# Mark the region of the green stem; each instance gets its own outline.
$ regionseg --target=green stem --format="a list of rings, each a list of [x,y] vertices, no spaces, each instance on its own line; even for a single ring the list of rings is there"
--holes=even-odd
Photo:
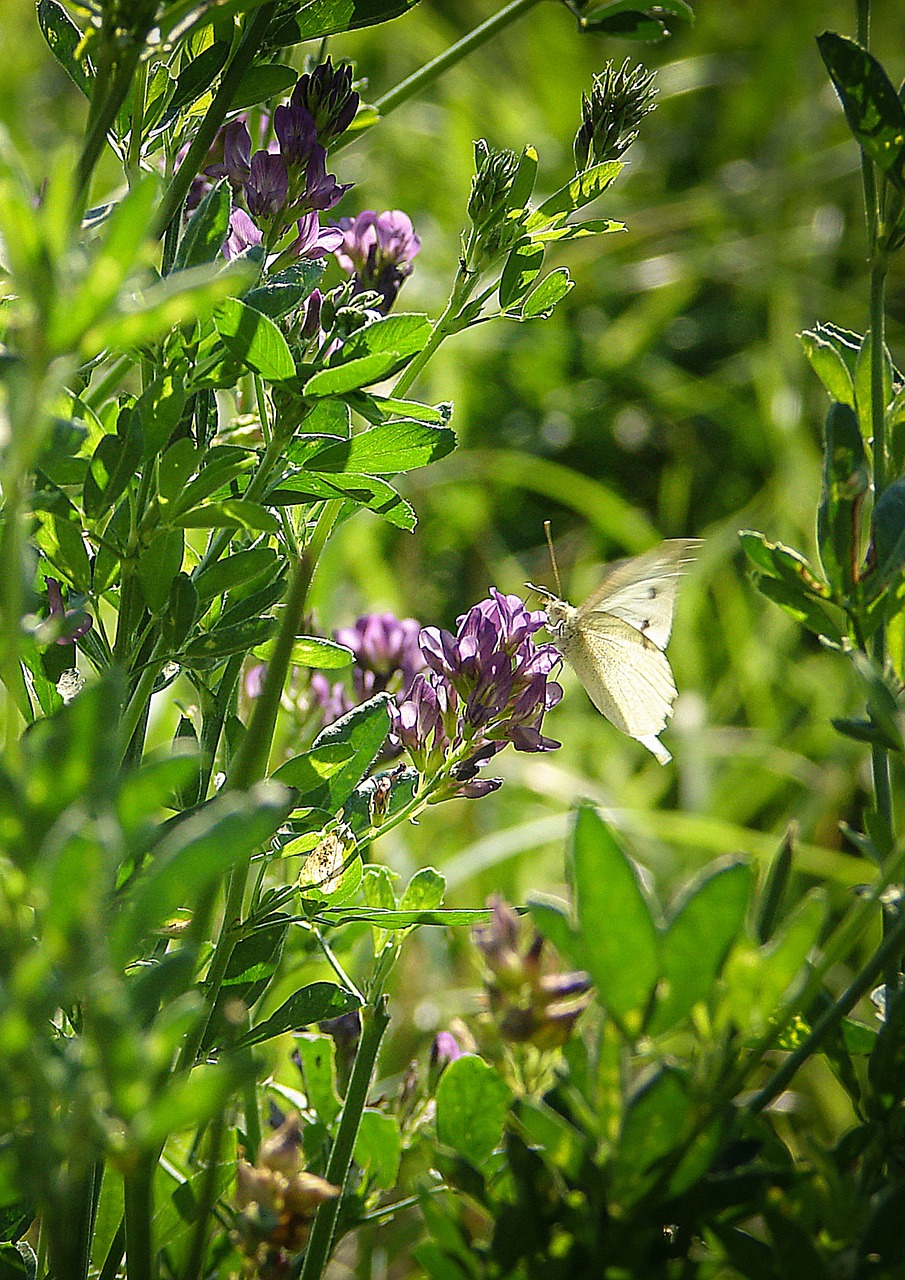
[[[98,1280],[115,1280],[120,1270],[120,1265],[125,1251],[126,1233],[125,1218],[122,1218],[115,1233],[102,1268]]]
[[[225,1117],[222,1109],[210,1124],[208,1147],[208,1161],[204,1174],[198,1198],[196,1219],[188,1259],[182,1274],[182,1280],[198,1280],[205,1266],[208,1238],[214,1206],[216,1202],[222,1144],[225,1131]]]
[[[386,997],[379,994],[373,1006],[363,1010],[362,1033],[337,1132],[325,1173],[327,1180],[344,1191],[349,1174],[355,1142],[373,1077],[378,1050],[389,1023]],[[300,1280],[319,1280],[329,1260],[342,1197],[321,1204],[317,1212],[300,1272]]]
[[[905,939],[905,913],[898,916],[882,942],[848,987],[818,1019],[804,1041],[793,1050],[763,1088],[746,1105],[747,1110],[757,1113],[786,1089],[802,1064],[819,1049],[831,1032],[835,1030],[860,999],[869,992],[884,972],[887,963],[897,959]]]
[[[464,58],[534,7],[540,0],[514,0],[508,5],[397,85],[374,104],[381,119],[385,117],[410,98],[422,91]],[[362,136],[362,132],[346,134],[331,147],[331,154]]]
[[[183,202],[232,104],[233,99],[242,79],[252,64],[278,6],[275,0],[271,0],[252,12],[240,43],[232,59],[222,76],[220,84],[185,157],[164,195],[155,223],[154,234],[158,238],[164,234]]]
[[[265,776],[282,692],[290,664],[293,645],[303,616],[312,577],[321,552],[342,504],[342,499],[326,503],[309,542],[296,564],[291,579],[274,650],[268,666],[261,694],[257,699],[242,743],[230,766],[225,787],[244,791]],[[176,1069],[190,1069],[203,1039],[238,936],[236,927],[241,917],[251,859],[235,865],[229,875],[223,919],[205,983],[205,992],[210,1013],[184,1041]]]
[[[139,175],[140,167],[143,125],[148,74],[148,61],[139,64],[135,79],[135,85],[129,144],[127,159],[127,174],[131,185]]]
[[[452,323],[461,310],[476,282],[476,278],[464,275],[460,270],[444,310],[436,322],[425,346],[414,358],[398,379],[393,390],[394,397],[402,398],[414,384],[421,371],[451,331]]]
[[[99,410],[111,395],[119,386],[126,375],[136,363],[133,355],[125,355],[117,359],[95,388],[89,391],[82,399],[89,408],[95,411]]]
[[[155,1280],[156,1266],[153,1239],[153,1202],[152,1185],[156,1161],[153,1157],[141,1156],[136,1167],[124,1175],[124,1204],[126,1271],[129,1280]]]

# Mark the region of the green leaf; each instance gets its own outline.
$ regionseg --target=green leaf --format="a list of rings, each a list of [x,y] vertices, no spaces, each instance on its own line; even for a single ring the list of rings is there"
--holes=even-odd
[[[833,402],[827,415],[825,430],[823,489],[818,514],[818,547],[823,567],[830,585],[839,593],[847,594],[853,590],[860,556],[861,506],[869,485],[868,469],[865,448],[856,414],[850,404]]]
[[[662,0],[655,4],[638,3],[638,0],[618,0],[598,8],[584,11],[579,18],[579,27],[583,31],[612,35],[621,38],[650,43],[664,40],[675,32],[694,23],[694,14],[692,8],[682,0]]]
[[[853,374],[854,358],[850,365],[846,358],[844,341],[834,332],[819,325],[812,331],[805,331],[800,336],[800,340],[813,369],[822,382],[832,400],[855,407]],[[851,338],[855,339],[860,347],[860,338],[852,333]],[[853,354],[857,355],[857,345]]]
[[[524,230],[529,235],[542,230],[557,219],[561,220],[594,200],[610,186],[624,167],[620,161],[608,161],[593,166],[578,175],[543,202],[525,223]]]
[[[179,655],[179,661],[188,667],[202,667],[234,653],[247,652],[268,638],[277,625],[274,618],[266,617],[248,619],[234,625],[219,627],[194,639]]]
[[[724,1022],[729,1017],[749,1040],[761,1035],[776,1016],[780,1006],[803,976],[805,963],[811,950],[817,945],[826,914],[825,895],[821,889],[810,892],[787,919],[769,944],[760,948],[752,945],[735,947],[724,968],[725,995],[721,1013]]]
[[[247,287],[248,275],[247,267],[241,263],[234,263],[225,268],[212,264],[177,273],[133,296],[122,296],[98,318],[81,339],[80,350],[87,359],[108,348],[112,351],[125,351],[155,341],[177,325],[207,319],[219,303]]]
[[[184,552],[184,537],[181,530],[160,528],[153,533],[147,545],[139,554],[137,573],[145,603],[152,614],[158,614],[168,602],[172,582],[181,570]]]
[[[274,506],[294,505],[315,498],[327,498],[344,497],[350,502],[373,511],[395,526],[410,531],[417,525],[417,518],[410,504],[389,484],[378,477],[343,473],[318,474],[310,471],[296,473],[280,482],[279,486],[268,495],[267,501]]]
[[[119,426],[124,428],[122,434],[104,436],[99,442],[92,457],[83,490],[83,501],[86,517],[93,521],[100,520],[115,504],[135,476],[141,462],[143,452],[140,431],[131,411],[127,410],[120,417]]]
[[[872,539],[877,561],[877,574],[883,586],[889,584],[898,576],[905,561],[905,480],[900,479],[892,482],[877,500],[872,519]],[[872,593],[876,591],[875,583],[871,583]]]
[[[559,268],[546,276],[528,295],[518,312],[521,320],[546,318],[550,316],[558,303],[570,292],[574,285],[566,268]]]
[[[232,297],[218,306],[214,314],[215,324],[224,344],[231,355],[273,383],[294,377],[296,371],[291,351],[283,335],[274,323],[257,310]]]
[[[432,332],[432,325],[426,316],[401,314],[382,318],[355,331],[331,358],[328,367],[313,375],[304,386],[303,395],[314,397],[343,394],[385,379],[403,368],[426,344]]]
[[[325,271],[325,263],[320,260],[302,260],[265,279],[260,285],[246,294],[243,299],[244,303],[274,320],[282,317],[305,301],[320,281]]]
[[[689,886],[675,910],[661,939],[661,965],[663,982],[659,988],[656,1007],[646,1030],[653,1036],[674,1026],[699,1002],[711,996],[721,968],[735,939],[741,932],[753,885],[753,873],[750,864],[735,861],[709,869]]]
[[[45,39],[54,56],[79,89],[90,100],[92,93],[94,73],[89,60],[80,61],[75,55],[82,41],[82,33],[72,21],[61,4],[54,0],[38,0],[37,11],[38,21]]]
[[[215,502],[210,502],[191,510],[174,515],[171,521],[176,525],[187,528],[235,528],[258,532],[277,533],[280,527],[279,522],[273,514],[259,504],[243,498],[230,498]]]
[[[277,554],[272,548],[263,546],[244,550],[236,551],[200,572],[194,581],[201,601],[210,600],[239,586],[249,583],[258,576],[271,573],[279,567],[280,562]]]
[[[106,224],[103,240],[95,250],[87,269],[73,296],[62,293],[54,309],[46,338],[51,349],[62,352],[71,350],[77,346],[96,322],[103,320],[116,299],[127,277],[136,265],[138,257],[147,237],[147,230],[158,186],[157,178],[146,176],[139,180],[115,207]]]
[[[518,242],[510,252],[501,276],[499,288],[499,304],[504,311],[522,299],[538,275],[543,264],[545,253],[544,246],[526,237]]]
[[[307,468],[318,473],[350,472],[369,475],[390,475],[416,469],[448,455],[456,447],[456,437],[450,429],[424,425],[413,421],[394,421],[376,426],[347,440],[328,443],[304,464]]]
[[[221,248],[229,233],[229,225],[232,202],[231,190],[228,182],[224,179],[205,195],[191,217],[180,239],[173,267],[174,272],[213,262],[220,254]]]
[[[659,975],[658,936],[634,866],[617,842],[613,833],[591,806],[583,805],[577,812],[572,835],[572,858],[581,957],[598,990],[601,1001],[632,1035],[641,1030],[647,1005]]]
[[[302,0],[284,19],[277,20],[271,38],[279,41],[280,46],[316,40],[332,35],[386,22],[407,12],[418,0]]]
[[[416,872],[405,889],[399,903],[399,910],[422,912],[435,910],[442,906],[446,888],[446,878],[432,867],[425,867]]]
[[[144,457],[146,461],[154,457],[166,446],[182,416],[186,399],[184,380],[185,371],[183,366],[158,375],[146,387],[134,405],[133,412],[141,429]]]
[[[255,452],[234,446],[220,445],[208,449],[204,460],[205,464],[196,476],[172,501],[173,513],[181,513],[199,505],[209,496],[222,490],[256,465],[258,458]]]
[[[335,1043],[332,1037],[324,1034],[304,1033],[294,1036],[307,1102],[319,1122],[326,1126],[330,1125],[341,1109],[341,1102],[336,1092],[335,1075]]]
[[[275,782],[261,782],[246,792],[221,792],[200,810],[168,831],[154,850],[149,869],[140,875],[112,925],[111,948],[118,964],[130,961],[142,941],[181,907],[195,905],[198,892],[219,881],[234,864],[258,851],[288,817],[293,804],[292,792]]]
[[[243,110],[282,95],[294,86],[298,78],[298,73],[291,67],[279,64],[260,64],[251,68],[243,77],[230,104],[230,112]]]
[[[836,644],[844,643],[847,633],[844,614],[833,605],[810,596],[797,587],[771,577],[754,575],[753,580],[759,591],[779,606],[797,622],[816,634]]]
[[[850,129],[864,152],[899,189],[905,191],[905,109],[894,87],[879,61],[855,41],[833,32],[824,32],[817,40],[819,50],[842,104]]]
[[[627,1106],[613,1162],[613,1197],[617,1203],[630,1204],[648,1188],[658,1162],[680,1147],[691,1116],[692,1106],[681,1075],[677,1070],[662,1068],[637,1091]]]
[[[416,926],[427,926],[471,928],[477,925],[488,923],[491,917],[490,912],[484,909],[443,909],[428,911],[406,911],[371,906],[367,907],[344,907],[333,912],[327,911],[321,914],[328,915],[335,926],[346,923],[365,923],[384,930],[406,930]],[[369,879],[367,874],[372,868],[367,868],[364,883],[368,885]]]
[[[158,494],[165,503],[180,498],[190,478],[195,472],[203,453],[190,437],[182,436],[166,449],[158,464]]]
[[[436,1114],[437,1136],[441,1142],[462,1154],[474,1164],[479,1165],[498,1147],[513,1095],[509,1087],[495,1069],[478,1057],[469,1054],[462,1056],[449,1064],[440,1078],[436,1098]]]
[[[443,402],[435,407],[415,402],[388,397],[383,397],[368,393],[360,392],[349,394],[346,398],[347,403],[370,422],[375,424],[385,421],[389,417],[420,422],[434,426],[447,426],[452,416],[452,404]],[[333,432],[347,438],[350,434],[349,430],[338,431],[333,427]],[[319,402],[318,407],[341,402]],[[306,418],[306,426],[310,419]]]
[[[299,636],[294,640],[290,660],[293,665],[322,670],[342,669],[355,661],[355,654],[347,647],[319,637]],[[266,661],[271,657],[276,641],[269,641],[255,650],[254,656]]]
[[[401,1158],[401,1138],[398,1121],[394,1116],[378,1111],[366,1108],[362,1113],[355,1141],[353,1156],[355,1163],[364,1170],[370,1186],[376,1189],[389,1190],[395,1185]]]
[[[355,747],[349,743],[334,743],[311,749],[285,762],[271,775],[274,779],[297,790],[305,803],[317,807],[311,800],[311,793],[321,789],[355,754]]]
[[[216,40],[201,52],[192,57],[183,67],[176,81],[172,96],[167,107],[166,115],[160,123],[166,125],[172,124],[182,107],[190,104],[205,93],[209,92],[216,78],[225,65],[230,53],[230,43],[225,40]]]
[[[260,1043],[291,1031],[297,1031],[316,1023],[344,1015],[361,1007],[360,998],[333,983],[321,981],[299,989],[267,1019],[255,1026],[239,1040],[238,1047],[246,1047]]]
[[[347,764],[324,783],[322,791],[313,791],[306,798],[309,804],[332,811],[338,810],[349,797],[376,758],[390,730],[389,694],[382,693],[354,709],[320,732],[313,745],[313,750],[328,746],[343,746],[353,749]]]

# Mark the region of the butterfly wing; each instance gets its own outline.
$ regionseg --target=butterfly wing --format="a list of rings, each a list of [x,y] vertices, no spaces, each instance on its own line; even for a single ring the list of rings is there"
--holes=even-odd
[[[660,650],[664,650],[670,636],[679,579],[692,558],[691,553],[698,544],[694,539],[667,540],[649,552],[606,566],[600,587],[578,608],[579,624],[586,625],[591,616],[610,615],[617,617],[651,641]]]
[[[660,648],[646,634],[615,614],[594,612],[578,620],[563,633],[560,644],[563,655],[572,666],[597,709],[621,731],[641,742],[664,764],[672,758],[657,738],[669,719],[677,692],[669,662]]]

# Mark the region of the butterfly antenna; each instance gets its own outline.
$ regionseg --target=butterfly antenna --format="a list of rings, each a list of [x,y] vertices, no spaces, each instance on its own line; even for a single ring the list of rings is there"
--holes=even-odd
[[[544,520],[544,529],[550,555],[554,578],[559,596],[563,594],[551,532],[551,520]]]

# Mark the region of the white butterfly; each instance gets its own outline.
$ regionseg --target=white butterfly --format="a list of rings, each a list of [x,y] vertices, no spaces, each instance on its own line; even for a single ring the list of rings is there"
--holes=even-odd
[[[606,565],[600,587],[577,609],[545,589],[534,587],[546,600],[548,627],[560,652],[575,671],[595,706],[621,731],[642,743],[664,765],[672,758],[658,738],[671,715],[677,692],[671,668],[664,652],[670,635],[679,578],[699,542],[689,539],[668,540],[645,554]]]

